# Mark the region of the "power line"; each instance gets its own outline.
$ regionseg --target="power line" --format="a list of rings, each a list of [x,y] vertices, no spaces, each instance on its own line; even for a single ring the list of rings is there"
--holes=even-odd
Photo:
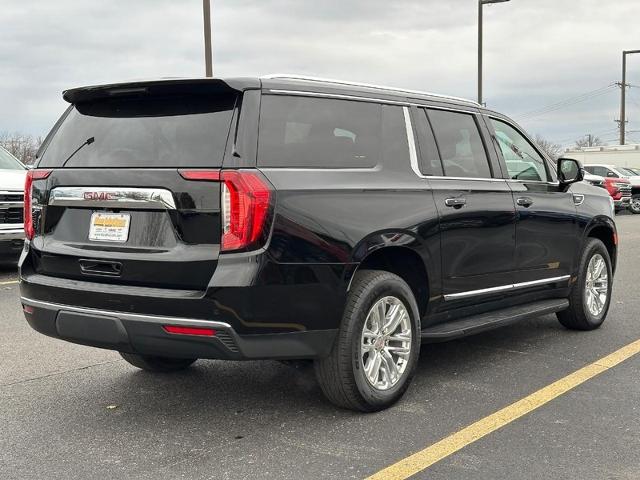
[[[578,103],[604,95],[616,87],[615,82],[604,87],[573,97],[528,112],[526,112],[516,116],[522,119],[526,119],[531,118],[572,106]]]

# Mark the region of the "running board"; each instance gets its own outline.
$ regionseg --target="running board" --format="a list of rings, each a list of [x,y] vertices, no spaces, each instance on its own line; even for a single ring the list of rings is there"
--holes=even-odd
[[[422,329],[421,336],[423,342],[441,342],[479,333],[515,323],[524,319],[541,316],[564,310],[569,307],[569,301],[565,299],[549,299],[494,311],[442,323]]]

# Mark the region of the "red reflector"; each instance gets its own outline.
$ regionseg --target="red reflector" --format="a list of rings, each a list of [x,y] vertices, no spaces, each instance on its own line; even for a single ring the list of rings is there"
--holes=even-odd
[[[618,238],[617,233],[614,233],[613,236],[613,241],[614,245],[617,245],[618,243]]]
[[[33,170],[29,170],[26,175],[25,179],[24,194],[24,210],[23,214],[24,220],[24,229],[26,238],[30,240],[34,238],[35,232],[33,223],[32,206],[32,189],[33,181],[37,180],[46,179],[51,174],[51,170],[40,170],[37,169]]]
[[[182,326],[166,325],[162,327],[167,333],[183,335],[208,336],[216,336],[216,330],[207,328],[190,327]]]
[[[179,170],[179,174],[186,180],[199,181],[220,181],[220,170]]]
[[[34,308],[30,306],[26,305],[23,305],[23,310],[25,314],[33,314],[34,312]]]

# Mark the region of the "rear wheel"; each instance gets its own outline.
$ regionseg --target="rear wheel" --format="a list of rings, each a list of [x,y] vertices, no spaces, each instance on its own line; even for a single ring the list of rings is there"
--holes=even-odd
[[[170,372],[182,370],[187,368],[197,360],[195,359],[175,358],[156,356],[143,355],[119,352],[123,359],[135,367],[152,372]]]
[[[640,214],[640,194],[635,194],[632,198],[628,209],[634,214]]]
[[[357,273],[351,288],[338,336],[328,357],[315,361],[316,376],[325,396],[333,403],[344,408],[368,412],[381,410],[390,406],[402,396],[408,387],[416,367],[420,346],[420,325],[418,308],[410,287],[399,277],[388,272],[371,270]]]
[[[578,330],[591,330],[599,328],[604,321],[609,308],[612,288],[612,272],[611,261],[607,249],[599,239],[589,238],[585,246],[581,257],[578,277],[573,287],[569,298],[570,306],[567,310],[557,313],[558,321],[567,328]]]

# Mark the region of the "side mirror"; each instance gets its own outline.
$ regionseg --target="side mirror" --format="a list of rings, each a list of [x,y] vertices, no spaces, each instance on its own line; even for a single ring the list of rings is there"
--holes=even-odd
[[[558,160],[557,175],[561,186],[566,186],[583,180],[584,176],[584,170],[581,163],[577,160],[568,158],[561,158]]]

